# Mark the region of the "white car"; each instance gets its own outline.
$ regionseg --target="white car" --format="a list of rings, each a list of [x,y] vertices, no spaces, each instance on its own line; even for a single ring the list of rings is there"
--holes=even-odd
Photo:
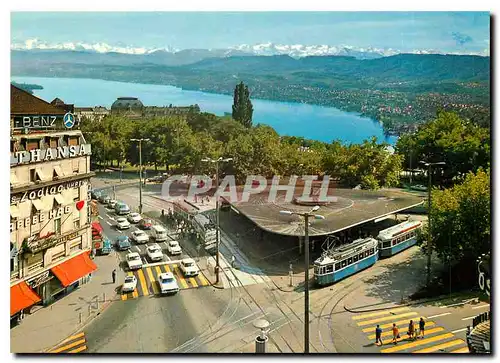
[[[147,252],[148,258],[152,261],[162,261],[163,259],[163,254],[162,250],[158,244],[155,243],[150,245],[147,248]]]
[[[122,286],[122,292],[124,293],[129,292],[133,292],[136,288],[137,284],[137,280],[135,276],[131,275],[133,276],[127,276]]]
[[[121,230],[130,228],[130,224],[125,217],[121,217],[116,220],[116,228]]]
[[[177,293],[179,291],[179,287],[176,280],[174,276],[171,272],[166,272],[168,273],[161,273],[158,277],[158,282],[160,286],[160,290],[161,294]]]
[[[139,213],[133,212],[135,213],[130,213],[127,218],[130,223],[139,223],[141,219],[142,221],[142,217]]]
[[[114,209],[117,202],[116,200],[110,200],[107,206],[109,208]]]
[[[134,252],[127,254],[126,258],[127,264],[130,270],[134,270],[142,268],[142,260],[139,254],[140,253]]]
[[[199,274],[199,270],[195,262],[192,258],[189,258],[182,260],[180,264],[181,269],[185,277],[197,276]]]
[[[182,252],[182,250],[178,242],[179,241],[169,241],[167,247],[169,254],[174,255],[180,255]]]
[[[138,244],[143,244],[148,242],[149,240],[149,235],[143,231],[141,230],[135,230],[137,231],[133,231],[131,235],[132,240],[136,242]]]

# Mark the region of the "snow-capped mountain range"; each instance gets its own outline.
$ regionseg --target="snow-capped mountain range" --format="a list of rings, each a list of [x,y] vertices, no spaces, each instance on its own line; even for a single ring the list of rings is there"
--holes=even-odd
[[[244,44],[230,47],[224,52],[220,49],[207,49],[207,51],[217,51],[218,54],[222,54],[229,56],[236,54],[260,55],[264,56],[279,55],[287,55],[297,58],[308,56],[324,56],[328,55],[341,56],[351,56],[361,59],[369,59],[390,56],[402,53],[425,54],[465,54],[472,55],[489,56],[489,48],[485,49],[481,52],[445,52],[437,50],[427,49],[418,49],[410,51],[405,51],[389,48],[357,47],[346,45],[333,46],[329,45],[305,45],[299,44],[291,45],[275,44],[270,42],[252,45]],[[11,44],[11,50],[63,50],[82,51],[102,53],[116,52],[116,53],[141,55],[159,52],[176,53],[182,50],[168,46],[163,48],[151,48],[127,46],[115,46],[104,43],[91,43],[75,42],[55,43],[51,44],[37,39],[29,39],[23,42]]]

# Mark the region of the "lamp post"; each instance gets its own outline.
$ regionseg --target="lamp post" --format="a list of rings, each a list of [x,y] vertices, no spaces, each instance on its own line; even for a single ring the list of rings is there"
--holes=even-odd
[[[317,211],[320,207],[315,205],[309,212],[301,213],[284,210],[280,211],[280,214],[287,215],[296,215],[304,217],[305,229],[305,293],[304,316],[304,353],[309,353],[309,235],[308,231],[309,217],[313,217],[315,219],[325,219],[325,217],[321,215],[314,214],[313,212]]]
[[[150,141],[150,139],[146,138],[135,139],[134,137],[134,139],[130,139],[130,141],[137,141],[139,144],[139,160],[140,166],[139,175],[140,179],[139,202],[139,213],[142,214],[142,142],[145,141]]]
[[[218,195],[219,179],[218,180],[219,174],[219,163],[224,162],[228,162],[234,160],[231,158],[225,158],[219,157],[218,159],[204,158],[201,160],[204,162],[210,162],[215,164],[216,168],[216,190],[215,194],[216,200],[216,284],[220,283],[219,282],[220,265],[219,260],[219,239],[220,241],[219,234],[219,199]]]
[[[444,162],[437,162],[431,163],[423,161],[419,162],[427,167],[428,167],[428,244],[427,267],[427,286],[430,287],[431,261],[431,257],[432,253],[431,244],[431,199],[432,177],[432,166],[441,166],[447,164]]]

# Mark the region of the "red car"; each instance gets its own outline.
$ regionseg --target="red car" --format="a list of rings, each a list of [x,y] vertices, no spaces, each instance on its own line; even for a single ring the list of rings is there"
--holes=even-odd
[[[138,226],[140,229],[147,230],[151,229],[152,225],[152,223],[151,219],[143,219],[139,222]]]

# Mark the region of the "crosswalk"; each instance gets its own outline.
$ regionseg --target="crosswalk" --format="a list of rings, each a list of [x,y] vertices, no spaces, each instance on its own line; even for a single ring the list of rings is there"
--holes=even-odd
[[[80,333],[72,336],[66,339],[55,347],[46,352],[48,353],[55,354],[59,353],[60,354],[81,353],[87,350],[85,334],[84,331]]]
[[[379,347],[381,353],[468,353],[469,351],[466,343],[463,339],[459,339],[451,332],[447,332],[444,328],[439,326],[433,321],[423,317],[426,322],[425,327],[425,337],[420,337],[417,339],[410,339],[406,333],[410,319],[414,321],[417,328],[421,315],[407,307],[386,310],[363,314],[357,314],[351,317],[357,326],[361,328],[362,332],[367,334],[367,338],[374,343],[375,339],[375,328],[378,324],[382,330],[381,336],[383,345]],[[399,330],[400,336],[397,340],[398,345],[393,343],[392,327],[395,323]]]
[[[210,285],[210,284],[201,271],[197,277],[184,277],[182,272],[177,264],[164,264],[162,265],[150,266],[134,271],[129,271],[127,275],[135,275],[137,282],[137,287],[133,292],[121,294],[121,299],[125,300],[137,298],[140,296],[156,295],[160,293],[160,288],[158,282],[158,277],[161,273],[172,272],[175,276],[180,289],[185,289],[196,288]]]

